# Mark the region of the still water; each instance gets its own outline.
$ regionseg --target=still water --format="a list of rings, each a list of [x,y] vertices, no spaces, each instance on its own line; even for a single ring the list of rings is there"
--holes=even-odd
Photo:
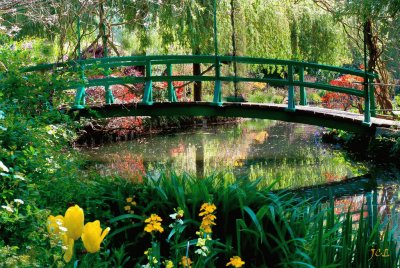
[[[225,176],[240,179],[245,178],[251,180],[262,178],[265,184],[269,184],[276,180],[280,180],[274,188],[296,188],[339,181],[368,173],[369,169],[368,163],[360,162],[355,162],[349,159],[344,152],[332,145],[321,143],[320,138],[322,129],[317,127],[276,121],[262,120],[248,120],[235,125],[214,126],[202,127],[186,132],[167,135],[157,135],[131,141],[107,144],[99,148],[89,149],[84,151],[89,157],[94,168],[104,175],[117,174],[128,179],[136,180],[145,174],[156,176],[162,169],[173,170],[179,174],[185,172],[201,177],[208,176],[216,172],[224,172]]]
[[[255,180],[262,177],[262,185],[268,185],[278,179],[274,189],[302,189],[297,191],[305,195],[313,191],[314,197],[325,197],[331,194],[335,195],[335,214],[347,213],[349,206],[353,216],[353,220],[357,221],[360,216],[360,211],[364,210],[364,216],[375,215],[371,218],[395,217],[394,222],[400,222],[400,172],[386,167],[378,167],[371,163],[351,160],[345,152],[336,146],[322,143],[320,138],[323,129],[313,126],[266,120],[248,120],[235,125],[205,126],[185,132],[163,135],[157,135],[130,141],[107,144],[97,148],[84,149],[82,153],[90,159],[91,167],[104,175],[118,175],[130,180],[139,181],[146,175],[157,179],[163,170],[174,170],[177,174],[187,173],[200,178],[222,171],[225,178],[231,181],[238,179]],[[396,237],[400,240],[400,234],[396,233]],[[355,176],[361,178],[352,180]]]

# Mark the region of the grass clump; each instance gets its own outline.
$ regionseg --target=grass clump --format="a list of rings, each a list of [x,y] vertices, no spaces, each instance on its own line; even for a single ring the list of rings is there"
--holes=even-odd
[[[89,254],[76,252],[72,259],[89,267],[95,265],[114,265],[118,263],[131,267],[165,267],[184,267],[182,263],[190,263],[191,267],[223,267],[230,262],[237,263],[245,262],[245,267],[397,267],[399,260],[394,234],[395,227],[390,219],[376,219],[371,223],[372,215],[367,216],[367,211],[358,211],[359,218],[354,217],[355,212],[337,213],[333,198],[328,202],[306,200],[285,191],[271,192],[271,186],[260,190],[258,181],[253,182],[243,181],[227,184],[222,173],[200,180],[185,174],[179,176],[171,172],[166,172],[157,177],[146,177],[142,183],[135,183],[113,178],[95,178],[96,183],[87,182],[81,189],[87,195],[78,195],[71,201],[85,207],[85,215],[98,220],[112,229],[105,239],[99,254],[94,257]]]

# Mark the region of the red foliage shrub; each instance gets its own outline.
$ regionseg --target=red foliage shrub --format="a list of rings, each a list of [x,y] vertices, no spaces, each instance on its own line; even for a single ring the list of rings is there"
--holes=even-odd
[[[328,92],[322,97],[322,101],[325,108],[348,110],[351,107],[356,107],[360,109],[361,105],[357,96],[349,95],[344,93],[332,92]],[[363,86],[364,78],[362,77],[346,74],[335,79],[330,82],[330,85],[335,86],[347,88],[351,88],[361,90],[363,90]]]

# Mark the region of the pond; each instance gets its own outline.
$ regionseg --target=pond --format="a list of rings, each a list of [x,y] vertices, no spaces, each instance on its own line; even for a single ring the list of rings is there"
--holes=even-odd
[[[216,172],[223,172],[226,178],[255,180],[262,177],[263,184],[267,185],[278,179],[275,189],[304,187],[338,181],[366,174],[369,170],[369,164],[365,162],[356,162],[347,157],[346,153],[332,145],[321,143],[320,138],[322,129],[313,126],[266,120],[248,120],[234,125],[210,126],[203,126],[189,131],[165,135],[157,135],[130,141],[107,144],[98,148],[92,148],[83,151],[90,160],[92,167],[104,175],[117,174],[128,179],[136,180],[145,174],[156,176],[163,170],[173,170],[179,174],[185,172],[200,177],[208,176]]]
[[[274,189],[290,189],[307,197],[323,198],[333,194],[335,198],[335,215],[347,213],[349,206],[353,215],[353,220],[357,222],[362,208],[365,216],[372,215],[375,220],[381,216],[399,217],[400,205],[400,173],[395,169],[376,166],[372,163],[352,160],[344,151],[337,146],[320,142],[323,128],[306,125],[266,120],[247,120],[234,125],[204,126],[185,132],[151,136],[131,141],[106,144],[98,148],[89,148],[81,150],[90,162],[90,167],[104,175],[116,175],[139,182],[144,175],[157,179],[164,170],[174,170],[177,174],[187,173],[200,178],[222,171],[227,181],[242,180],[255,180],[261,177],[261,187],[276,182]]]

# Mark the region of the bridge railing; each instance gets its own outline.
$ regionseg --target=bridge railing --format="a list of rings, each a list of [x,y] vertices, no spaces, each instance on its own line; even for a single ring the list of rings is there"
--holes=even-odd
[[[173,81],[214,81],[213,104],[222,106],[222,82],[259,82],[288,87],[288,111],[295,111],[296,107],[295,98],[295,87],[299,87],[300,98],[299,105],[307,105],[307,97],[305,88],[311,88],[346,94],[364,99],[364,122],[369,125],[371,116],[375,116],[375,105],[373,80],[375,76],[364,71],[306,62],[287,60],[246,57],[199,55],[157,55],[151,56],[108,57],[110,58],[79,60],[63,63],[39,65],[25,68],[24,72],[41,71],[71,71],[79,74],[79,79],[74,79],[63,84],[63,89],[77,89],[73,108],[80,109],[85,107],[85,87],[102,86],[108,87],[117,84],[127,84],[144,83],[145,85],[142,103],[151,106],[153,102],[153,82],[166,82],[168,86],[168,101],[177,102]],[[287,73],[285,77],[279,79],[267,77],[249,77],[225,75],[221,70],[222,64],[271,65],[283,66]],[[305,81],[304,74],[306,69],[334,72],[342,75],[348,74],[363,78],[363,91],[356,88],[341,87],[319,82],[313,82]],[[143,66],[145,70],[145,76],[136,76],[114,77],[108,76],[100,78],[86,79],[85,70],[100,68],[108,69],[129,66]],[[173,75],[174,65],[189,64],[195,63],[213,65],[214,75]],[[153,75],[153,66],[163,65],[167,70],[161,75]],[[106,95],[106,104],[111,104],[113,99]]]

